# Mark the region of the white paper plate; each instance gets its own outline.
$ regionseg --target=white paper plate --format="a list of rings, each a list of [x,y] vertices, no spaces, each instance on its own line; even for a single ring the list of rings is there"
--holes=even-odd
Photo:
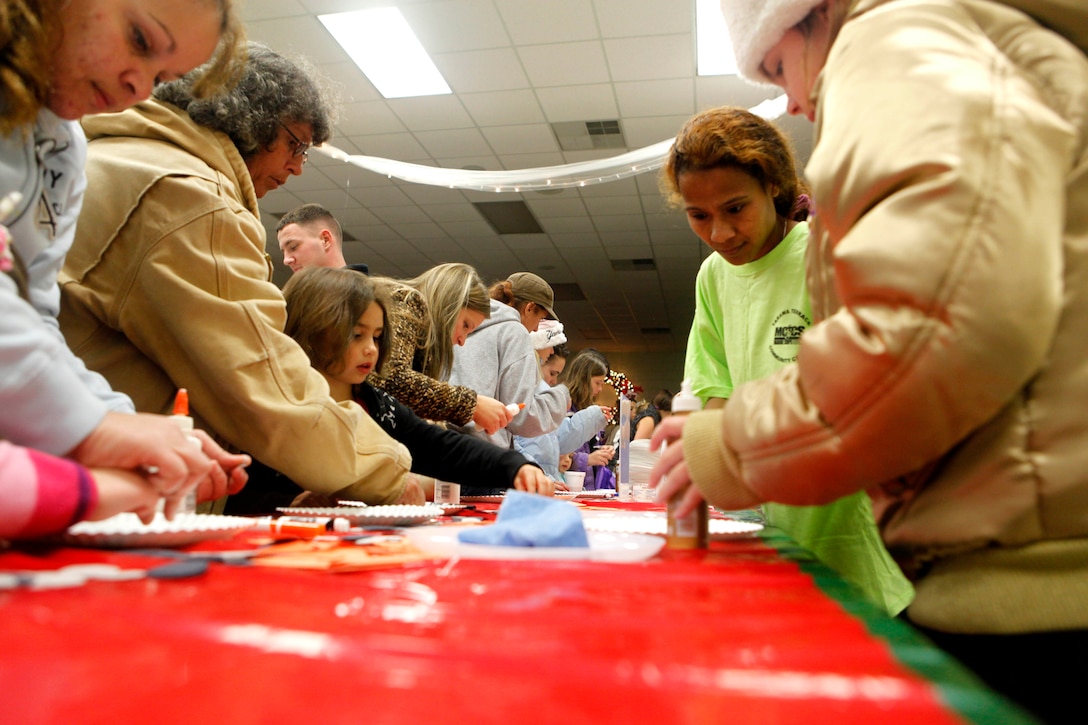
[[[71,545],[108,548],[156,547],[180,547],[207,540],[228,538],[238,531],[254,527],[255,519],[243,517],[200,514],[179,514],[170,522],[159,512],[150,524],[143,524],[134,513],[123,513],[104,520],[92,522],[81,522],[70,527],[59,539]]]
[[[574,547],[533,547],[495,546],[461,543],[457,535],[465,527],[457,526],[426,526],[408,530],[406,534],[411,542],[423,551],[443,556],[473,559],[516,560],[541,559],[562,560],[588,560],[610,562],[634,562],[646,560],[658,553],[665,543],[662,537],[642,534],[587,531],[590,546],[586,548]]]
[[[407,525],[427,522],[445,513],[441,507],[433,505],[414,506],[410,505],[360,506],[351,505],[334,507],[278,507],[278,511],[291,516],[313,518],[345,518],[353,525]]]
[[[588,498],[600,498],[602,499],[613,498],[617,495],[614,489],[601,489],[599,490],[584,490],[577,493],[577,497]]]
[[[629,512],[595,511],[584,510],[583,515],[583,522],[587,531],[593,531],[617,533],[638,533],[665,536],[667,527],[667,521],[665,512]],[[763,525],[758,523],[712,518],[708,521],[709,535],[720,537],[737,536],[748,536],[763,529]]]

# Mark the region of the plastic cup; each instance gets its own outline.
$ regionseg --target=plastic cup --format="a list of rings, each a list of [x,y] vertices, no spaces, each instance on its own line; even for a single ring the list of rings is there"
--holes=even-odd
[[[585,472],[573,471],[568,471],[563,474],[566,485],[569,491],[582,491],[584,487]]]

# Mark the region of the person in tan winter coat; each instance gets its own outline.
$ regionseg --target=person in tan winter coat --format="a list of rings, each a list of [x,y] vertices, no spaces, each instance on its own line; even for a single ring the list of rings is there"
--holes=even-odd
[[[687,509],[702,496],[717,506],[739,509],[767,501],[798,505],[819,504],[862,489],[869,490],[884,543],[917,588],[908,619],[997,688],[1054,723],[1080,714],[1079,689],[1088,671],[1088,403],[1088,6],[1079,0],[1018,0],[1014,5],[984,0],[722,0],[742,74],[786,90],[790,111],[814,120],[817,138],[806,173],[816,203],[806,270],[816,323],[802,335],[797,362],[738,388],[723,409],[664,421],[653,441],[673,440],[654,473],[662,498],[683,489]]]
[[[328,139],[331,125],[328,101],[304,66],[251,42],[242,79],[226,94],[203,100],[192,98],[189,77],[157,86],[153,99],[123,113],[89,117],[84,124],[89,141],[88,188],[76,239],[62,271],[61,327],[72,349],[116,388],[130,395],[139,411],[168,412],[177,387],[187,387],[196,424],[315,494],[375,503],[423,503],[422,489],[409,473],[410,455],[353,402],[337,403],[297,343],[284,333],[286,303],[273,282],[257,200],[302,171],[310,145]],[[254,472],[243,496],[260,492],[260,479]]]

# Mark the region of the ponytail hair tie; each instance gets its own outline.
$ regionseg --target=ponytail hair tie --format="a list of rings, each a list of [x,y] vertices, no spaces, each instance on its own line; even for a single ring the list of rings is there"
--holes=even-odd
[[[813,205],[809,194],[801,193],[796,199],[790,213],[790,218],[795,221],[805,221],[813,209]]]

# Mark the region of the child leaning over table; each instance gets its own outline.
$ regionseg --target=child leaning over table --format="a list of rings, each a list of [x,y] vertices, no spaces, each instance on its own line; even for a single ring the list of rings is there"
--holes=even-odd
[[[559,482],[561,488],[565,488],[562,477],[563,469],[558,466],[564,450],[570,455],[581,446],[595,437],[596,433],[604,427],[610,417],[610,410],[602,406],[593,405],[565,417],[554,431],[531,437],[515,436],[513,440],[515,449],[540,466],[550,478]],[[556,347],[564,345],[567,341],[562,325],[558,320],[540,320],[537,331],[530,333],[530,339],[542,365],[551,359]],[[553,384],[543,379],[537,385],[544,390]],[[567,468],[571,465],[568,461]]]
[[[597,406],[595,402],[602,389],[610,369],[607,359],[597,349],[587,348],[578,353],[565,369],[561,379],[568,387],[571,397],[571,411],[575,415]],[[570,470],[586,472],[584,490],[616,489],[615,475],[608,465],[613,456],[614,446],[606,444],[594,447],[598,437],[594,435],[573,451],[573,461]]]
[[[363,407],[381,428],[408,448],[412,456],[412,471],[475,489],[509,488],[550,495],[554,492],[554,482],[517,451],[501,449],[487,442],[434,425],[420,418],[396,399],[366,382],[367,376],[380,367],[387,354],[385,331],[386,307],[370,278],[348,269],[312,268],[297,272],[285,285],[283,292],[287,305],[286,333],[296,340],[309,357],[313,366],[328,382],[332,397],[338,401],[352,401]]]

